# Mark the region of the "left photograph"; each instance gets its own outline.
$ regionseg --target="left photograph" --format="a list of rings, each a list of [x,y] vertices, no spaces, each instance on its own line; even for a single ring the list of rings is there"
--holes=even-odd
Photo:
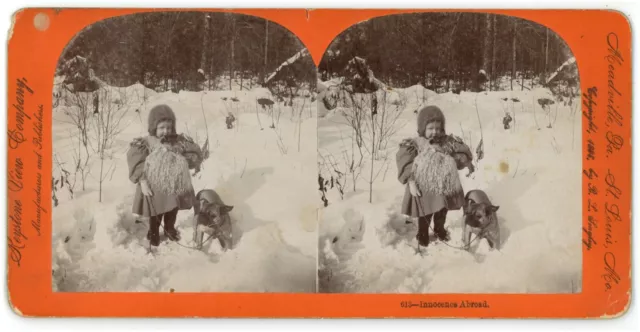
[[[54,80],[52,126],[53,155],[52,194],[52,289],[59,292],[258,292],[313,293],[317,291],[317,173],[316,68],[305,46],[287,29],[266,19],[234,13],[167,11],[113,17],[88,26],[71,39],[60,56]]]

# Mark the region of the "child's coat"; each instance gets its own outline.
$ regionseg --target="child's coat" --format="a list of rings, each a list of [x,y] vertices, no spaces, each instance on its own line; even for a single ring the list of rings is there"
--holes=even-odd
[[[156,216],[174,209],[187,210],[192,208],[195,200],[195,193],[191,183],[191,177],[189,170],[197,167],[201,162],[201,155],[199,146],[186,136],[180,135],[176,144],[168,147],[159,142],[158,138],[151,136],[135,139],[131,144],[127,157],[129,168],[129,177],[132,182],[137,184],[133,203],[132,212],[145,217]],[[152,196],[145,198],[141,190],[140,183],[141,179],[146,179],[152,192]]]
[[[424,129],[431,121],[440,121],[444,127],[445,120],[441,111],[436,106],[428,106],[421,110],[418,117],[418,132],[420,136],[403,140],[400,144],[396,157],[398,173],[398,180],[406,186],[401,208],[401,213],[415,218],[430,215],[443,209],[452,210],[458,210],[464,206],[464,193],[459,177],[458,170],[465,168],[463,159],[472,160],[471,150],[459,138],[452,136],[445,136],[442,143],[432,145],[424,136]],[[415,197],[411,195],[408,184],[410,180],[414,180],[422,196]]]
[[[173,143],[163,142],[155,136],[158,123],[169,120],[173,123],[173,132],[174,136],[176,119],[172,109],[166,105],[157,105],[150,112],[148,122],[149,136],[134,139],[131,143],[127,155],[127,160],[129,167],[129,180],[137,184],[132,207],[132,213],[145,217],[157,216],[175,209],[184,210],[192,209],[195,199],[195,194],[191,181],[190,169],[199,169],[202,159],[201,149],[192,139],[184,135],[177,135]],[[152,192],[152,196],[146,198],[142,193],[140,183],[145,178]]]

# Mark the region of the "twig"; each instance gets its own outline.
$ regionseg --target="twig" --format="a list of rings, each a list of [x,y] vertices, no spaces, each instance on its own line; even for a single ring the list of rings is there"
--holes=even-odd
[[[388,165],[388,156],[389,155],[385,154],[385,158],[381,161],[383,161],[383,165],[379,168],[376,174],[372,179],[372,181],[374,181],[378,178],[380,173],[381,173],[382,169],[390,167]]]
[[[534,113],[534,119],[536,126],[539,131],[540,127],[537,121],[536,111],[535,100],[535,96],[536,95],[532,94],[532,105]]]
[[[478,94],[476,94],[475,102],[475,106],[478,120],[481,136],[481,141],[483,141],[483,135],[482,124],[480,119],[479,112],[478,108],[477,103]]]
[[[553,142],[552,140],[551,144],[554,150],[555,153],[556,151],[556,154],[559,154],[561,150],[559,147],[555,138],[555,136],[552,136]]]
[[[274,128],[272,128],[275,133],[276,133],[276,137],[278,138],[277,143],[281,153],[284,155],[286,155],[288,151],[284,142],[283,141],[281,136],[278,131]]]
[[[240,178],[242,178],[245,172],[247,163],[247,158],[245,158],[245,161],[242,172],[241,173]]]
[[[325,159],[325,155],[320,154],[320,158],[323,160],[321,164],[325,170],[329,169],[329,174],[336,173],[335,183],[338,188],[338,191],[342,199],[344,199],[344,188],[346,184],[346,176],[346,172],[340,170],[333,154],[327,151],[327,156]],[[339,182],[343,177],[345,180],[344,182]],[[328,166],[327,165],[331,166],[330,170]],[[334,175],[331,175],[332,180]],[[327,162],[327,158],[329,159]]]
[[[303,101],[303,103],[300,109],[300,111],[298,117],[298,152],[300,152],[301,136],[302,115],[303,112],[306,104],[306,98],[304,98]]]
[[[208,133],[209,133],[208,129],[208,125],[205,112],[204,109],[203,101],[204,91],[201,95],[201,101],[200,99],[201,104],[201,108],[203,116],[203,118],[205,126],[206,134],[206,138],[205,145],[208,145],[209,140],[209,136]]]
[[[113,179],[113,176],[117,168],[117,164],[114,162],[113,164],[112,162],[113,169],[111,170],[110,181],[114,180]]]
[[[466,142],[467,138],[467,135],[462,126],[461,122],[460,121],[459,124],[460,127],[463,140],[464,141]],[[470,133],[469,136],[469,147],[473,147],[471,139],[472,138]]]
[[[572,126],[572,151],[574,150],[575,134],[575,113],[572,112],[571,118]]]
[[[388,171],[390,167],[389,168],[389,164],[388,162],[384,163],[386,164],[386,168],[384,173],[383,176],[382,182],[384,182],[386,178],[387,171]]]
[[[259,125],[261,130],[263,129],[259,115],[258,103],[256,99],[256,115],[258,122]]]

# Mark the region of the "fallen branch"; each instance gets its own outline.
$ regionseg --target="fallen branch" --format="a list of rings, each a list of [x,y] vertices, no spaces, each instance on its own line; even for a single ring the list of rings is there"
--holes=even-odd
[[[308,49],[304,48],[288,59],[284,62],[273,72],[266,78],[263,84],[268,84],[277,74],[277,73],[285,67],[292,64],[299,59],[309,55]]]

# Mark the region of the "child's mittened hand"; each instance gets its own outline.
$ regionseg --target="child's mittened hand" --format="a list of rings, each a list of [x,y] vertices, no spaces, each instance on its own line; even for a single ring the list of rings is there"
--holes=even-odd
[[[142,180],[140,183],[141,187],[141,190],[144,196],[153,196],[153,194],[146,180]]]
[[[440,145],[439,144],[436,144],[432,145],[436,151],[442,153],[446,153],[445,149]]]
[[[475,168],[472,163],[469,163],[468,165],[468,169],[469,171],[467,175],[468,178],[472,173],[476,172],[475,171]]]
[[[409,181],[409,189],[412,196],[416,197],[420,197],[421,195],[421,194],[415,182],[416,181]]]

